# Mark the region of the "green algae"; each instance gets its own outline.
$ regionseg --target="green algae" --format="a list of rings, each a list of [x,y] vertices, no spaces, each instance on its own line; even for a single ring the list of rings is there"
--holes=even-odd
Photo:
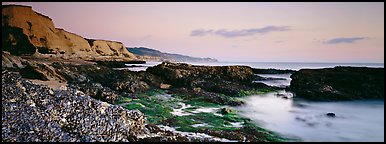
[[[253,89],[251,90],[241,90],[238,94],[237,96],[240,97],[249,96],[251,95],[262,94],[275,91],[276,90],[270,89]]]
[[[254,132],[259,136],[259,140],[277,142],[288,141],[278,134],[269,131],[259,127],[255,124],[251,123],[249,119],[236,114],[234,110],[230,113],[222,114],[219,112],[223,105],[205,101],[204,97],[195,97],[188,99],[183,95],[172,95],[173,99],[161,100],[155,96],[161,94],[165,94],[165,90],[151,90],[140,94],[138,99],[127,98],[123,98],[117,103],[127,103],[124,107],[131,110],[137,109],[144,113],[147,117],[147,123],[152,124],[161,124],[175,127],[177,131],[192,132],[204,132],[208,130],[221,132],[226,131],[230,132],[241,131],[248,133],[252,133]],[[191,105],[192,106],[182,110],[185,112],[191,113],[191,115],[187,115],[179,116],[171,114],[175,108],[180,108],[180,102]],[[219,110],[214,112],[206,112],[192,113],[199,108],[219,108]],[[264,93],[269,90],[260,90],[258,91],[242,91],[243,94],[260,93]],[[241,98],[230,97],[231,100],[237,101],[241,101]],[[194,124],[207,124],[203,126],[193,127]],[[242,127],[232,125],[232,123],[240,123]]]

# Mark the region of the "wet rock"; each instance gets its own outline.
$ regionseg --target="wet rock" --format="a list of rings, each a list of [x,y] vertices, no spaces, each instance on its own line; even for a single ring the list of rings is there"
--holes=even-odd
[[[135,80],[131,81],[119,81],[111,85],[116,88],[115,89],[115,90],[119,91],[130,92],[128,93],[142,92],[147,91],[145,90],[149,89],[149,85],[145,82],[138,80]]]
[[[286,92],[284,93],[275,93],[275,96],[280,97],[284,99],[289,99],[293,97],[293,94],[291,93]]]
[[[195,87],[191,89],[189,88],[174,88],[169,91],[169,93],[173,93],[182,95],[187,96],[186,99],[188,99],[196,97],[203,97],[199,99],[201,99],[208,102],[224,105],[230,105],[235,106],[243,104],[243,102],[241,101],[236,101],[230,97],[225,95],[220,94],[215,92],[206,91],[205,89],[209,88],[208,87],[204,88],[199,87]],[[235,94],[237,90],[241,90],[239,89],[235,90],[232,90]],[[237,95],[232,95],[235,96]]]
[[[237,96],[241,90],[249,90],[252,88],[246,85],[235,83],[229,83],[221,84],[213,83],[211,84],[207,83],[207,84],[203,86],[205,90],[212,92],[226,94],[224,95],[233,96]]]
[[[201,90],[196,89],[196,91],[190,90],[186,88],[177,88],[171,90],[171,93],[173,93],[186,96],[185,99],[197,98],[198,97],[204,101],[217,104],[225,105],[238,106],[244,104],[244,102],[242,101],[237,101],[228,96],[224,96],[217,93],[212,92],[208,92],[204,90],[200,89]]]
[[[153,124],[147,124],[145,127],[149,130],[150,130],[151,133],[157,133],[162,131],[159,127]]]
[[[104,66],[112,68],[122,68],[126,67],[126,66],[124,61],[96,61],[97,64],[101,66]]]
[[[103,87],[101,84],[97,83],[86,83],[82,84],[75,84],[70,86],[72,87],[79,90],[83,93],[92,97],[96,99],[111,103],[114,103],[118,98],[118,94],[117,94],[113,91],[110,89],[106,87]]]
[[[3,124],[2,133],[3,141],[90,141],[94,140],[99,141],[107,141],[110,139],[98,138],[100,133],[104,133],[118,136],[122,139],[127,139],[127,137],[132,137],[143,132],[145,121],[144,115],[138,111],[132,111],[126,110],[121,107],[114,106],[106,103],[104,104],[87,96],[80,97],[75,94],[76,90],[70,88],[66,91],[60,90],[54,91],[54,95],[48,94],[53,90],[47,87],[34,84],[28,81],[23,80],[15,74],[9,73],[5,73],[2,78],[2,91],[3,95],[2,108],[2,120]],[[16,81],[26,88],[25,94],[21,92],[20,87],[16,87]],[[39,92],[34,96],[28,96],[35,92]],[[104,113],[99,109],[104,108]],[[98,116],[98,120],[94,119]],[[45,100],[45,103],[40,102]],[[122,129],[119,131],[116,129]]]
[[[158,65],[147,69],[146,72],[150,73],[161,78],[165,82],[173,85],[173,88],[186,88],[190,90],[199,95],[207,94],[206,98],[209,98],[206,100],[216,103],[222,104],[230,102],[226,96],[235,97],[239,96],[240,91],[246,91],[264,88],[265,89],[270,89],[271,87],[261,83],[254,83],[253,80],[255,80],[256,75],[253,73],[251,68],[247,66],[198,66],[187,64],[181,63],[177,63],[165,62]],[[232,105],[237,105],[236,101],[231,101]],[[227,95],[222,97],[221,94]]]
[[[335,68],[313,69],[302,69],[298,71],[291,75],[292,81],[291,79],[290,90],[296,93],[296,96],[299,97],[311,100],[327,101],[338,100],[370,99],[384,99],[384,68],[351,67],[333,67]]]
[[[26,60],[23,59],[17,56],[12,55],[8,52],[4,51],[2,51],[2,68],[24,68],[25,66]]]
[[[161,81],[156,77],[151,74],[146,73],[142,72],[134,72],[123,70],[114,70],[110,68],[104,67],[98,67],[94,65],[87,65],[83,66],[72,65],[60,63],[56,63],[52,65],[71,83],[75,84],[90,83],[88,82],[95,83],[100,83],[103,87],[107,87],[118,92],[127,92],[131,93],[142,92],[152,87],[159,88]]]
[[[170,89],[171,85],[167,84],[165,84],[161,83],[160,86],[161,89]]]
[[[325,116],[332,117],[336,117],[335,113],[330,112],[325,114],[327,115]]]
[[[109,67],[112,68],[120,68],[131,67],[126,65],[127,64],[144,64],[147,62],[143,61],[136,60],[124,61],[119,61],[113,60],[111,61],[95,61],[98,65],[103,66]],[[133,67],[136,67],[136,65],[133,65]]]
[[[166,81],[174,86],[181,87],[185,86],[191,87],[202,82],[208,81],[224,81],[247,82],[251,82],[253,78],[253,73],[251,68],[246,66],[194,66],[189,64],[164,62],[164,63],[158,65],[153,67],[148,68],[146,71],[160,77]]]
[[[220,111],[221,114],[229,114],[233,112],[234,111],[228,108],[222,108]]]
[[[33,66],[29,65],[27,65],[27,66],[23,68],[20,70],[20,74],[21,74],[23,78],[36,79],[40,80],[47,81],[48,79],[41,71],[37,70],[37,68]]]

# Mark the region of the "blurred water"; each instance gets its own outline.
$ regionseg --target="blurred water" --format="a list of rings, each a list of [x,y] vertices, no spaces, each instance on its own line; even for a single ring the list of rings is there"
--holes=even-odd
[[[341,102],[313,102],[300,99],[294,99],[290,98],[294,94],[284,91],[280,91],[259,95],[255,95],[245,98],[246,105],[235,107],[241,115],[250,118],[255,122],[268,129],[285,135],[298,137],[305,141],[317,141],[321,142],[344,141],[380,142],[384,141],[384,101],[374,100],[347,101]],[[287,80],[273,82],[267,81],[262,81],[266,84],[276,86],[289,86],[290,78],[290,74],[285,75],[281,74],[277,75],[273,74],[274,75],[263,75],[267,77],[285,78]],[[335,113],[337,117],[328,117],[326,114],[331,112]],[[283,95],[289,97],[289,98],[283,98]]]
[[[278,78],[275,80],[265,80],[253,81],[256,82],[260,82],[270,86],[283,87],[289,86],[291,81],[290,75],[292,75],[288,73],[286,74],[256,74],[256,75],[266,78]]]
[[[320,68],[326,68],[338,66],[353,66],[360,67],[364,66],[369,67],[384,67],[384,63],[300,63],[280,62],[184,62],[182,63],[187,63],[195,65],[212,66],[223,66],[236,65],[240,65],[249,66],[253,68],[261,68],[268,69],[266,68],[283,69],[287,69],[298,70],[302,68],[309,68],[313,69]],[[148,67],[154,66],[161,63],[162,62],[148,62],[145,64],[127,64],[128,66],[133,65],[140,66],[142,67],[137,67],[127,68],[133,71],[144,71]]]
[[[365,100],[357,101],[335,102],[314,102],[298,99],[291,99],[292,93],[284,91],[280,91],[259,95],[255,95],[245,98],[246,105],[235,107],[241,115],[250,118],[255,122],[264,127],[270,130],[289,136],[299,137],[304,141],[321,141],[325,142],[338,141],[375,141],[380,142],[384,141],[384,101]],[[384,63],[286,63],[230,62],[195,63],[190,61],[189,64],[211,66],[244,65],[254,68],[264,68],[287,69],[298,70],[302,68],[325,68],[339,66],[353,66],[380,67],[384,67]],[[279,80],[255,81],[264,83],[268,85],[282,87],[289,86],[291,81],[290,74],[257,74],[260,76],[268,78],[282,78]],[[162,62],[149,62],[146,64],[135,64],[142,67],[127,68],[134,71],[144,71],[148,67],[154,66]],[[330,112],[336,113],[336,117],[328,117],[326,114]],[[286,98],[283,99],[283,94]]]
[[[363,66],[370,67],[384,67],[384,63],[302,63],[296,62],[298,63],[290,62],[221,62],[201,63],[189,62],[190,64],[199,65],[217,66],[234,65],[242,65],[249,66],[253,68],[261,68],[266,69],[270,68],[279,69],[285,70],[284,69],[298,70],[304,68],[316,69],[319,68],[331,68],[337,66],[346,66],[365,67]]]

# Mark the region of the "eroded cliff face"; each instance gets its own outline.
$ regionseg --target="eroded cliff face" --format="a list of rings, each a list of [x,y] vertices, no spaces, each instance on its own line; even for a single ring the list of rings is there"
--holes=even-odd
[[[20,55],[32,55],[37,52],[41,54],[51,54],[55,56],[70,58],[80,58],[88,60],[95,60],[96,57],[100,57],[110,59],[119,58],[128,59],[137,59],[133,54],[127,51],[121,42],[117,42],[101,40],[89,40],[73,33],[68,32],[63,29],[55,28],[53,21],[48,17],[33,11],[31,7],[27,6],[11,5],[2,5],[2,35],[3,37],[2,42],[3,50],[9,51],[13,54]]]
[[[129,52],[121,42],[109,41],[105,40],[101,40],[87,39],[91,47],[91,49],[97,53],[102,56],[117,56],[134,58],[136,57],[135,55]]]

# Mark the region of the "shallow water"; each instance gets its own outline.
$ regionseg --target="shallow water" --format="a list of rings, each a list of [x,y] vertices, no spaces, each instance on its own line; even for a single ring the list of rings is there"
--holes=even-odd
[[[263,127],[287,136],[299,137],[304,141],[323,141],[327,142],[336,141],[384,141],[384,101],[374,100],[349,101],[341,102],[312,102],[304,100],[290,98],[294,94],[284,91],[280,91],[278,92],[273,92],[261,95],[255,95],[245,98],[246,103],[244,106],[236,107],[240,114],[251,119]],[[275,85],[289,85],[287,81],[282,81],[282,83],[273,83]],[[335,113],[337,117],[328,117],[326,114],[331,112]],[[266,84],[272,84],[273,82],[265,81]],[[289,97],[289,98],[283,98],[283,95]],[[286,78],[290,78],[288,74]],[[279,92],[281,96],[277,96]]]
[[[331,68],[337,66],[347,66],[364,67],[362,66],[371,67],[384,67],[384,63],[319,63],[299,62],[210,62],[206,63],[192,62],[187,62],[194,65],[220,66],[237,65],[251,66],[249,67],[256,68],[261,68],[266,69],[270,68],[279,69],[285,69],[298,70],[304,68],[316,69],[319,68]]]
[[[206,139],[222,142],[238,142],[235,140],[229,140],[224,138],[220,138],[208,135],[204,133],[188,132],[177,131],[175,128],[167,126],[161,125],[156,125],[159,127],[164,130],[171,131],[175,133],[178,133],[184,136],[187,136],[192,138],[201,139]]]
[[[367,100],[363,101],[329,102],[313,102],[290,98],[294,94],[284,91],[280,91],[259,95],[255,95],[245,98],[246,105],[239,107],[233,107],[242,115],[251,119],[266,129],[291,137],[297,137],[305,141],[321,141],[325,142],[338,141],[376,141],[380,142],[384,141],[384,101]],[[192,63],[190,64],[219,66],[224,65],[246,65],[255,68],[265,68],[288,69],[298,70],[302,68],[322,68],[338,66],[357,66],[380,67],[384,67],[383,62],[382,64],[330,63],[248,63],[242,62],[238,63],[232,62],[218,62],[216,63]],[[289,86],[291,80],[289,74],[258,74],[263,77],[284,78],[283,80],[259,81],[268,85],[282,87]],[[150,66],[158,64],[159,63],[152,63],[144,67],[130,68],[136,71],[143,70]],[[328,117],[326,114],[330,112],[336,113],[336,117]],[[183,113],[181,108],[180,110],[175,111],[177,115]],[[277,94],[289,97],[286,99]],[[207,108],[204,112],[212,110]],[[239,125],[237,122],[233,125]]]
[[[249,66],[253,68],[261,68],[268,69],[266,68],[283,69],[287,69],[298,70],[304,68],[316,69],[317,68],[326,68],[330,67],[331,68],[337,66],[353,66],[360,67],[364,66],[369,67],[384,67],[384,63],[309,63],[277,62],[182,62],[184,63],[188,63],[193,65],[214,66],[221,66],[238,65]],[[132,71],[144,71],[149,67],[151,67],[159,64],[163,62],[148,62],[145,64],[125,64],[128,66],[134,65],[137,66],[141,66],[141,67],[119,68],[117,69],[128,69]]]
[[[260,82],[270,86],[283,87],[289,86],[290,84],[291,79],[290,76],[292,74],[256,74],[256,75],[266,78],[281,78],[277,80],[270,80],[256,81],[253,82]]]
[[[172,109],[174,110],[170,113],[177,116],[181,116],[192,115],[192,113],[186,112],[185,113],[184,109],[192,107],[191,105],[180,102],[178,104],[182,107],[178,108]]]

